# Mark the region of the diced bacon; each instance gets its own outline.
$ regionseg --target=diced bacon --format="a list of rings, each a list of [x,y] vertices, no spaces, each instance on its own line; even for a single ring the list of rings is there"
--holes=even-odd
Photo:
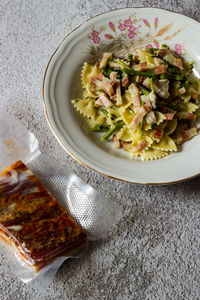
[[[154,57],[154,62],[156,66],[159,66],[165,63],[164,62],[161,58],[158,57]]]
[[[151,102],[149,96],[150,95],[141,95],[141,99],[144,103],[146,107],[149,107],[147,108],[151,110],[152,108]]]
[[[142,140],[137,146],[136,148],[137,152],[141,152],[143,150],[147,147],[147,142],[144,140]]]
[[[132,69],[136,71],[145,71],[147,68],[147,62],[142,63],[138,64],[132,66]]]
[[[128,143],[123,141],[120,141],[120,148],[125,149],[126,149]]]
[[[93,77],[90,77],[88,81],[89,84],[93,83],[91,84],[96,84],[97,82],[97,78]]]
[[[121,89],[120,82],[117,82],[116,85],[116,92],[117,98],[116,105],[118,106],[122,104],[122,102]]]
[[[101,73],[97,76],[97,77],[98,80],[102,81],[105,76]]]
[[[102,100],[100,99],[102,98],[98,98],[95,103],[96,105],[100,106],[104,106],[104,104]]]
[[[140,94],[139,90],[133,82],[129,87],[129,90],[131,94],[133,102],[134,107],[134,111],[137,112],[140,108],[141,107]]]
[[[133,119],[130,125],[131,128],[136,129],[142,121],[145,115],[149,112],[148,107],[147,109],[144,105],[136,114]]]
[[[169,87],[169,80],[167,79],[162,79],[160,80],[155,80],[153,81],[153,85],[155,93],[159,95],[160,97],[165,99],[169,97],[169,95],[170,95],[168,91]],[[143,81],[143,85],[148,88],[150,89],[151,87],[150,83],[150,79],[148,78],[147,78]]]
[[[163,65],[157,66],[154,70],[155,74],[157,75],[166,73],[166,67],[163,63]]]
[[[117,81],[117,72],[111,72],[110,75],[110,79],[115,81],[116,79]]]
[[[198,98],[198,93],[192,93],[192,95],[191,95],[193,99],[197,100]]]
[[[192,129],[184,130],[180,131],[177,136],[176,140],[177,144],[181,144],[185,141],[191,140],[190,139],[198,134],[197,128],[195,127],[190,128]]]
[[[120,142],[116,135],[114,135],[113,139],[115,149],[116,148],[120,148]]]
[[[156,117],[153,111],[149,112],[146,116],[146,120],[147,124],[150,124],[158,122],[157,121]]]
[[[163,134],[163,130],[162,130],[158,128],[157,128],[154,133],[153,136],[153,137],[157,138],[161,138]]]
[[[164,113],[167,111],[167,108],[164,106],[161,107],[161,112]]]
[[[174,113],[165,113],[164,115],[166,116],[167,120],[172,120],[174,116]]]
[[[112,96],[114,94],[114,90],[112,84],[106,81],[102,81],[101,86],[106,93],[110,96]]]
[[[157,53],[159,55],[157,56],[164,57],[166,54],[166,49],[159,49]]]
[[[107,52],[103,54],[103,57],[100,63],[100,68],[102,68],[106,66],[108,62],[108,60],[112,57],[112,53],[107,53]]]
[[[121,69],[124,67],[118,63],[113,61],[114,62],[109,62],[109,66],[112,68],[117,69]]]
[[[183,69],[183,63],[181,58],[177,58],[176,61],[176,66],[181,69]]]
[[[112,103],[104,92],[103,92],[99,94],[99,97],[102,101],[105,107],[107,108],[112,106]]]
[[[129,83],[129,79],[127,74],[124,74],[122,78],[122,86],[124,87],[128,86]]]
[[[115,101],[117,100],[117,95],[115,94],[111,96],[110,95],[110,100]]]
[[[195,121],[196,119],[196,115],[191,113],[185,112],[179,112],[178,114],[177,112],[177,117],[180,119],[187,119],[191,121]]]

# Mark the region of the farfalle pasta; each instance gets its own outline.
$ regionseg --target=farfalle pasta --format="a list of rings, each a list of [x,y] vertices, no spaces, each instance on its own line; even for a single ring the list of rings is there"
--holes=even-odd
[[[165,45],[161,45],[161,48],[136,49],[133,53],[129,53],[126,58],[117,57],[110,53],[104,53],[102,59],[93,66],[85,62],[82,69],[81,76],[81,80],[83,91],[83,99],[76,99],[72,100],[73,105],[80,114],[85,117],[92,131],[100,132],[104,132],[100,139],[101,142],[112,141],[114,146],[130,153],[130,157],[139,157],[143,160],[149,160],[161,158],[166,156],[170,153],[177,150],[177,146],[197,135],[198,131],[195,122],[199,114],[199,105],[200,83],[199,79],[195,77],[192,70],[193,64],[184,60],[182,57],[178,56]]]

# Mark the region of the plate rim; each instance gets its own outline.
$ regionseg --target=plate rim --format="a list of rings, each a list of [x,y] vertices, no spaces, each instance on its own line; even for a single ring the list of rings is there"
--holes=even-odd
[[[136,182],[123,179],[106,174],[93,168],[87,164],[83,162],[72,153],[64,144],[54,129],[49,119],[44,94],[45,81],[48,69],[51,62],[54,56],[57,52],[60,47],[67,38],[75,31],[90,21],[103,15],[106,14],[127,9],[154,9],[167,12],[171,14],[177,14],[191,20],[199,25],[200,25],[200,22],[191,17],[187,16],[186,14],[177,12],[162,8],[150,6],[129,6],[131,7],[116,8],[118,9],[109,10],[102,13],[96,15],[88,19],[83,22],[78,26],[72,30],[63,38],[54,51],[50,57],[46,66],[43,78],[42,89],[42,99],[45,116],[47,120],[49,126],[54,135],[65,151],[77,161],[91,170],[96,172],[104,176],[121,182],[142,185],[153,186],[153,185],[157,186],[175,184],[183,182],[187,180],[190,180],[200,175],[200,172],[191,176],[176,180],[164,182],[146,182],[144,183],[140,182]]]

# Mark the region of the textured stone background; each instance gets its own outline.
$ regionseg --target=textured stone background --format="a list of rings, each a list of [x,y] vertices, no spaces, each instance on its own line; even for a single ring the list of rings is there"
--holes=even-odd
[[[0,300],[31,299],[67,299],[86,300],[93,299],[176,300],[195,300],[200,299],[200,259],[200,232],[199,228],[200,222],[199,206],[200,178],[176,185],[157,187],[140,186],[122,183],[106,178],[89,170],[68,156],[55,139],[48,126],[44,116],[41,97],[41,89],[44,70],[50,56],[56,47],[66,34],[86,20],[98,14],[111,9],[129,6],[152,6],[164,8],[186,14],[200,21],[200,0],[138,0],[134,1],[120,0],[98,1],[40,0],[0,0],[0,104],[13,114],[36,135],[40,142],[40,149],[55,158],[59,162],[69,166],[83,179],[105,195],[122,203],[124,208],[123,217],[110,238],[105,241],[92,244],[87,254],[78,260],[70,260],[64,263],[58,272],[52,285],[53,295],[44,298],[28,288],[10,274],[4,261],[0,257]]]

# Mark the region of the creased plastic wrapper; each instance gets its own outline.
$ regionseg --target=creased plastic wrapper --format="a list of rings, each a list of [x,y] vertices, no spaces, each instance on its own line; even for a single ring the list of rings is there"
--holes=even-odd
[[[44,202],[44,193],[47,197],[52,197],[45,212],[46,214],[50,211],[50,207],[53,202],[55,207],[53,212],[57,217],[59,213],[66,219],[70,216],[70,221],[75,227],[75,231],[79,230],[79,236],[82,236],[84,247],[79,247],[79,251],[76,251],[75,255],[68,255],[64,254],[60,249],[55,256],[56,245],[53,250],[54,256],[50,257],[51,252],[42,246],[42,235],[40,230],[40,248],[49,260],[37,270],[31,264],[31,260],[28,262],[19,251],[19,245],[15,240],[11,238],[8,231],[4,240],[0,234],[0,247],[9,264],[11,270],[19,279],[37,289],[43,294],[51,282],[61,264],[67,259],[71,257],[78,257],[84,253],[87,249],[86,240],[94,241],[105,238],[107,234],[116,222],[121,213],[121,207],[116,203],[104,197],[90,186],[85,183],[70,170],[65,167],[61,167],[49,157],[41,153],[38,147],[38,142],[34,135],[26,129],[20,123],[5,112],[0,110],[0,124],[2,124],[0,130],[0,173],[10,166],[13,165],[21,172],[19,176],[24,180],[24,174],[34,173],[33,180],[34,184],[42,183],[42,196],[38,196],[39,201]],[[0,188],[0,202],[4,201],[0,208],[0,232],[5,234],[5,229],[3,225],[3,221],[6,215],[7,224],[9,224],[9,215],[8,210],[13,208],[13,203],[6,207],[6,202],[9,198],[9,190],[5,189],[5,184],[3,192]],[[21,225],[13,225],[11,218],[11,225],[7,225],[6,230],[16,233],[15,239],[18,233],[23,247],[23,239],[27,238],[28,235],[20,236]],[[45,238],[49,240],[45,233],[53,235],[52,225],[47,216],[45,220],[46,225],[42,224]],[[30,225],[28,220],[26,226],[37,227],[42,221],[39,219],[40,213],[39,209],[35,219]],[[25,191],[21,202],[23,214],[26,204],[27,190],[27,183],[23,187]],[[14,176],[17,171],[8,169],[6,174]],[[33,197],[34,209],[39,202]],[[66,224],[69,220],[64,220],[62,224]],[[58,222],[62,221],[59,215]],[[56,226],[55,220],[56,216],[54,219],[54,226]],[[30,171],[25,169],[26,165]],[[27,252],[27,257],[31,256]],[[19,161],[23,162],[15,164]],[[29,243],[33,242],[30,239]],[[37,192],[34,185],[35,192]],[[20,196],[19,191],[17,195]],[[37,249],[37,256],[39,250]]]

